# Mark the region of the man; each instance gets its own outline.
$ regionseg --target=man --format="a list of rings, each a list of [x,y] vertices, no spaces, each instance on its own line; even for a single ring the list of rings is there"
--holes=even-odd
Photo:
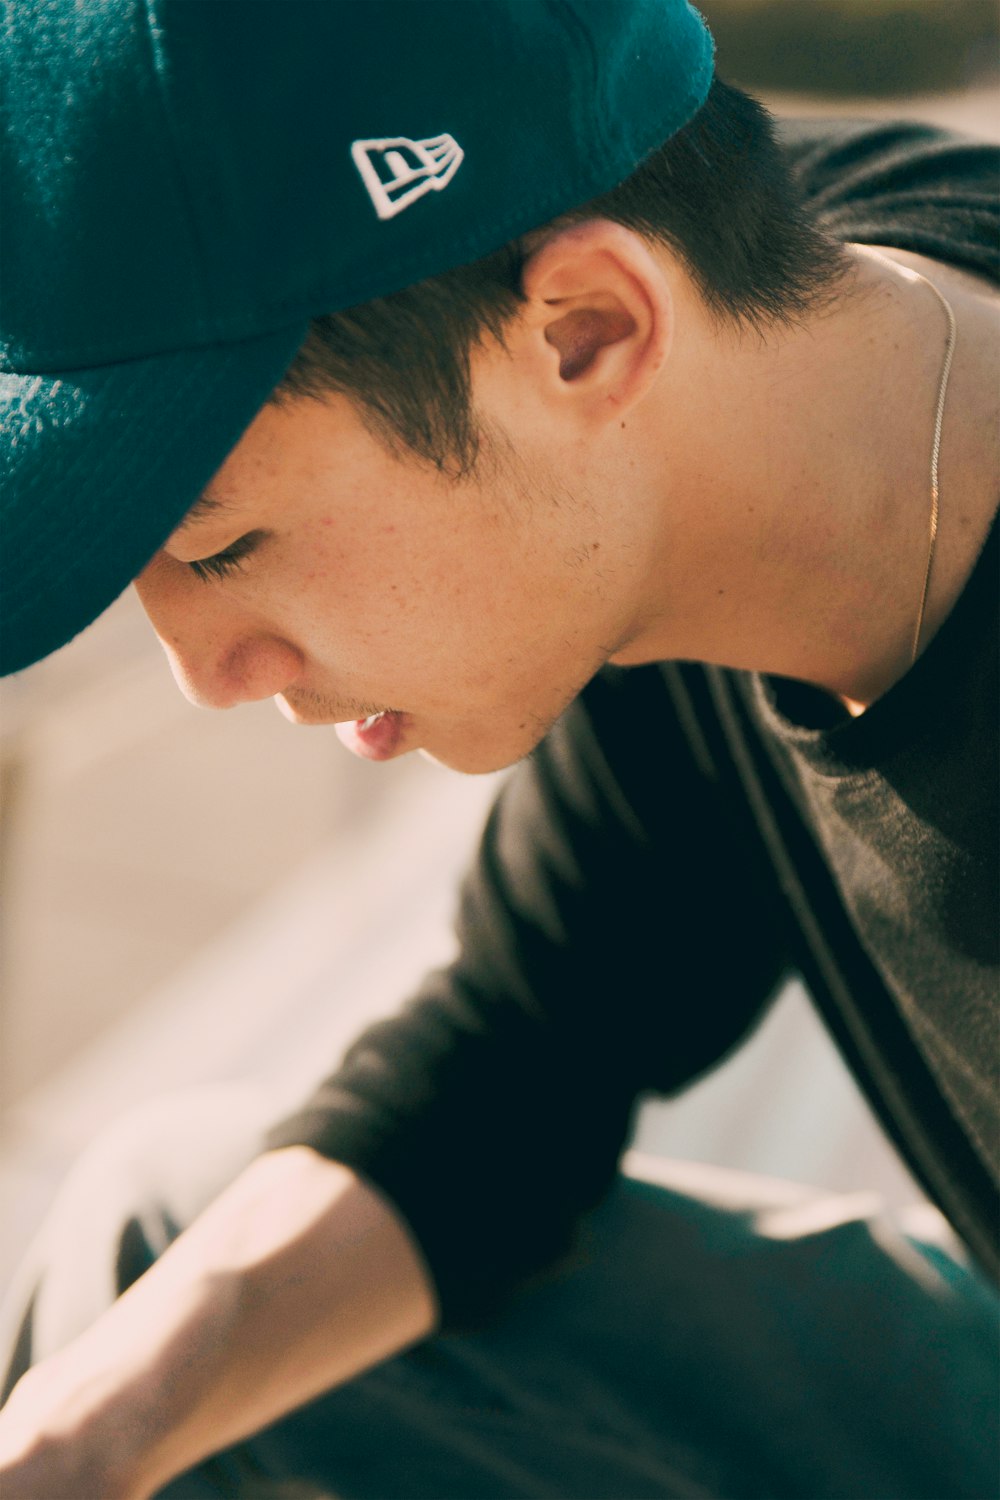
[[[261,1121],[184,1119],[83,1175],[56,1209],[12,1302],[10,1382],[34,1359],[0,1417],[0,1457],[11,1496],[171,1494],[983,1496],[995,1482],[995,1214],[994,631],[998,323],[995,153],[916,128],[799,128],[779,152],[762,110],[711,78],[711,41],[685,0],[501,4],[116,4],[23,6],[8,18],[5,190],[19,197],[5,273],[8,670],[22,667],[78,630],[132,577],[186,693],[217,708],[268,695],[296,722],[338,722],[351,749],[379,760],[417,748],[464,772],[525,760],[503,792],[463,899],[460,956],[395,1020],[372,1029],[299,1113],[259,1135]],[[929,1240],[806,1191],[669,1171],[658,1185],[615,1178],[637,1094],[680,1089],[741,1040],[788,971],[798,970],[883,1120],[964,1243]]]

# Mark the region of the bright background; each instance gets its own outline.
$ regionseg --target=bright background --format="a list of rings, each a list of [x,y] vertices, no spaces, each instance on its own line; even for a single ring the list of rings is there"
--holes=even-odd
[[[0,966],[0,1286],[72,1160],[105,1122],[155,1094],[218,1079],[265,1075],[288,1103],[325,1071],[361,1024],[404,999],[425,968],[447,953],[454,886],[493,791],[493,779],[452,776],[412,757],[382,768],[356,762],[326,729],[293,729],[266,703],[215,716],[192,709],[178,693],[131,593],[69,648],[4,686],[0,724],[0,870],[5,901]],[[719,72],[760,92],[778,111],[909,116],[1000,139],[995,6],[978,0],[700,0],[719,42]],[[638,1142],[649,1149],[787,1175],[842,1188],[877,1188],[898,1204],[916,1193],[794,986],[739,1056],[677,1104],[644,1111]]]

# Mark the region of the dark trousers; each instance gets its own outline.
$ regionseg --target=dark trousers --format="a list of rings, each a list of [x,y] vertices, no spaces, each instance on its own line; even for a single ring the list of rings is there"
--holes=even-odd
[[[264,1500],[638,1500],[642,1497],[795,1500],[991,1500],[998,1492],[998,1304],[931,1209],[892,1223],[869,1194],[840,1197],[713,1168],[627,1158],[628,1172],[584,1227],[576,1261],[546,1284],[523,1293],[493,1328],[472,1336],[439,1337],[293,1413],[258,1435],[178,1478],[161,1493],[162,1500],[233,1496]],[[256,1153],[270,1111],[252,1089],[228,1085],[163,1102],[123,1121],[80,1160],[23,1267],[0,1322],[0,1357],[9,1377],[80,1333]]]

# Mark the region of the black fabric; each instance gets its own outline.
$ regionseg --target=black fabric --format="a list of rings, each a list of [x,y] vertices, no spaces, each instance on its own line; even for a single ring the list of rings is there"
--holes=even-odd
[[[419,1241],[438,1288],[446,1327],[474,1321],[568,1248],[579,1213],[607,1192],[641,1092],[675,1093],[720,1061],[756,1024],[784,974],[801,972],[828,1026],[901,1151],[983,1265],[997,1268],[997,1169],[990,1012],[997,996],[989,879],[996,869],[995,758],[998,711],[995,661],[984,644],[995,639],[995,539],[953,615],[912,673],[853,727],[801,717],[806,699],[748,675],[683,663],[601,672],[502,791],[462,898],[459,959],[429,980],[401,1016],[371,1029],[353,1046],[340,1070],[268,1138],[271,1147],[304,1142],[368,1175],[398,1206]],[[798,123],[785,126],[786,148],[824,222],[841,238],[913,249],[997,278],[998,152],[918,126]]]
[[[757,683],[756,715],[785,750],[784,759],[800,809],[813,826],[859,937],[906,1020],[954,1114],[993,1177],[1000,1178],[1000,1078],[998,1074],[996,975],[1000,956],[1000,897],[996,851],[999,775],[996,730],[997,633],[989,627],[998,566],[998,528],[995,524],[980,563],[954,611],[913,670],[859,719],[846,718],[827,729],[813,727],[819,694],[798,683]],[[949,796],[951,788],[974,787],[975,796]]]

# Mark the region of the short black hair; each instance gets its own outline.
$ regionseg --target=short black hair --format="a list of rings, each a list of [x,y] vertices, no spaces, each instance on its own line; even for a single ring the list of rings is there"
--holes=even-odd
[[[842,249],[813,223],[780,150],[770,115],[756,99],[716,78],[698,113],[615,188],[559,217],[560,225],[599,215],[671,247],[685,264],[711,313],[718,319],[762,331],[776,323],[790,323],[829,298],[845,266]],[[340,391],[353,399],[371,432],[394,451],[409,450],[456,478],[473,471],[479,449],[479,429],[470,399],[470,352],[487,334],[502,342],[504,329],[522,302],[521,277],[529,249],[521,238],[484,257],[379,299],[314,319],[305,342],[271,399]]]

